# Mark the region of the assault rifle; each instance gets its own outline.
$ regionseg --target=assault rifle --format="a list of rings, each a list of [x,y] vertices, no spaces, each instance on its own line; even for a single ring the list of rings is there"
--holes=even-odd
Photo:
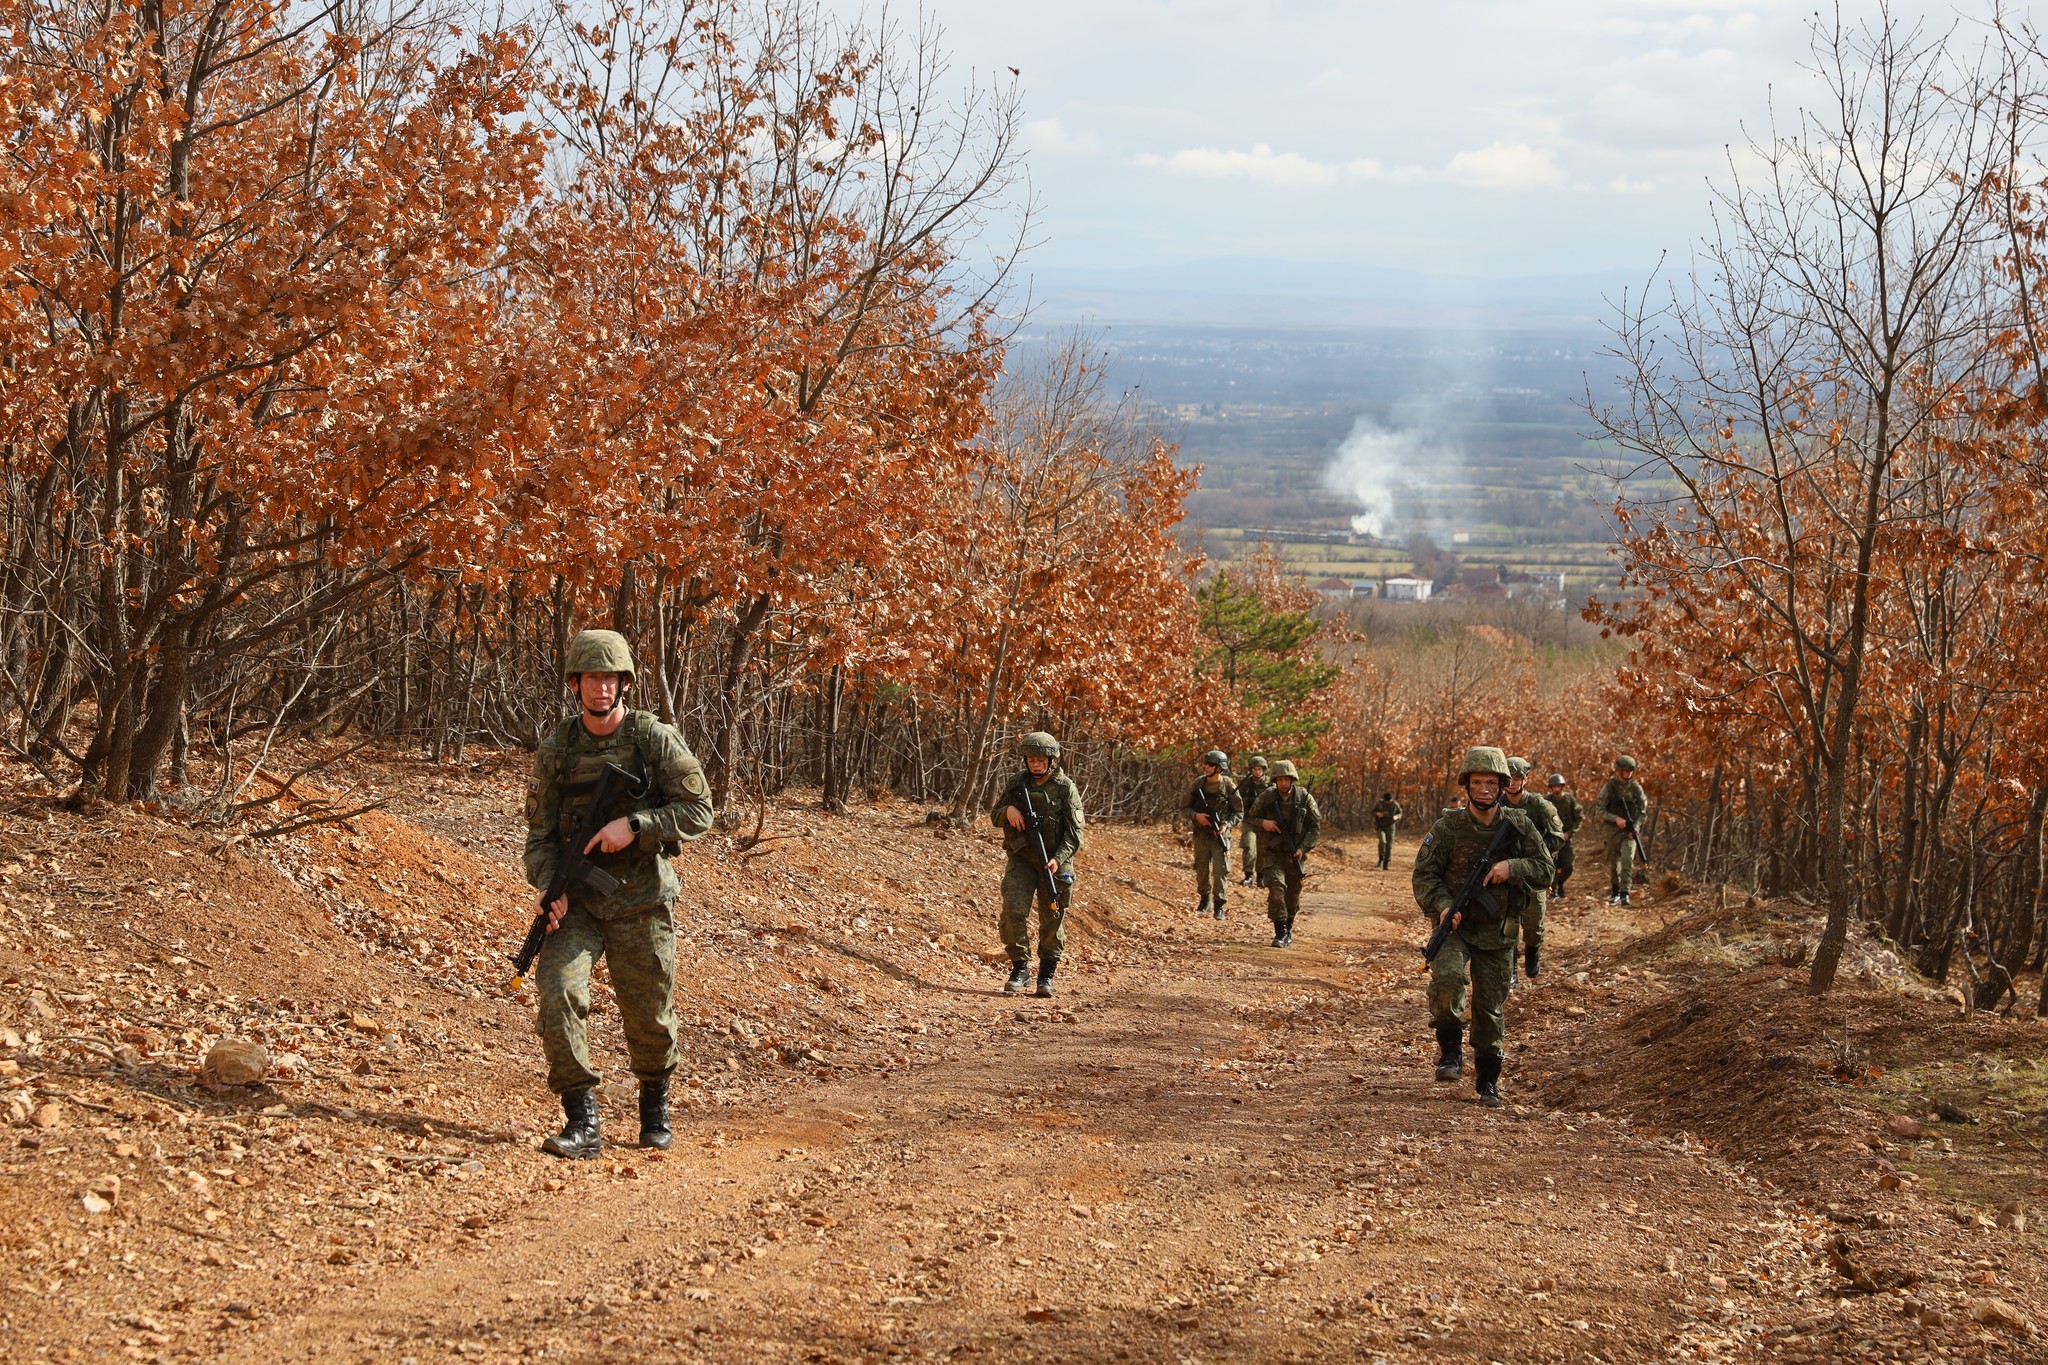
[[[1508,849],[1515,832],[1504,811],[1497,816],[1498,826],[1484,851],[1471,863],[1447,913],[1441,916],[1421,953],[1425,966],[1433,963],[1460,917],[1477,901],[1491,909],[1499,907],[1485,884],[1485,878],[1492,866]]]
[[[1258,831],[1258,837],[1261,847],[1270,846],[1282,856],[1291,859],[1305,871],[1306,850],[1298,848],[1291,833],[1287,829],[1286,822],[1280,818],[1277,800],[1271,819],[1281,828],[1276,832]]]
[[[1193,788],[1194,813],[1208,816],[1210,823],[1209,828],[1219,841],[1224,841],[1230,818],[1226,809],[1220,813],[1211,803],[1211,799],[1206,789],[1206,779],[1196,781]]]
[[[1027,831],[1031,834],[1038,853],[1037,867],[1042,889],[1049,898],[1048,904],[1054,915],[1064,915],[1059,899],[1060,883],[1071,884],[1074,879],[1072,872],[1064,868],[1055,876],[1049,865],[1052,861],[1044,836],[1044,825],[1030,796],[1029,781],[1021,784],[1019,808]]]
[[[1621,827],[1633,840],[1636,862],[1644,866],[1650,866],[1650,856],[1635,822],[1625,819]]]
[[[622,796],[638,799],[645,796],[649,785],[646,775],[638,775],[607,762],[594,784],[591,800],[580,823],[563,844],[557,870],[542,897],[540,907],[518,952],[510,958],[516,970],[509,989],[521,987],[548,933],[549,906],[575,886],[599,898],[609,895],[622,884],[618,878],[599,866],[584,852],[607,821],[606,811]]]

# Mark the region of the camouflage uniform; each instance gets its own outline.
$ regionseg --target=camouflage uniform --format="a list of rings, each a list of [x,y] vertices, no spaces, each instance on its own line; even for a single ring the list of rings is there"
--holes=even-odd
[[[1400,804],[1389,795],[1382,798],[1373,808],[1372,815],[1378,846],[1378,865],[1382,870],[1389,869],[1396,827],[1404,814]]]
[[[1263,830],[1258,852],[1258,878],[1268,891],[1268,915],[1275,927],[1276,943],[1291,939],[1292,926],[1299,911],[1303,874],[1301,860],[1282,853],[1279,846],[1284,839],[1303,855],[1313,848],[1319,839],[1321,813],[1313,795],[1297,782],[1285,793],[1277,785],[1261,794],[1246,821],[1255,825],[1270,818],[1281,826],[1279,836]],[[1292,764],[1284,762],[1283,774],[1292,776]]]
[[[1593,809],[1602,821],[1610,880],[1610,897],[1630,895],[1633,877],[1635,840],[1629,832],[1614,826],[1613,817],[1625,817],[1639,831],[1647,813],[1647,796],[1641,784],[1631,775],[1627,780],[1611,776],[1603,786]]]
[[[1553,877],[1557,850],[1566,841],[1561,816],[1546,797],[1526,788],[1519,796],[1502,798],[1509,807],[1523,812],[1543,838],[1553,863]],[[1550,889],[1550,879],[1546,879],[1543,887],[1531,891],[1529,902],[1520,915],[1523,950],[1533,964],[1543,942],[1545,913]],[[1525,760],[1511,759],[1510,764],[1522,764],[1526,776],[1527,766]],[[1529,975],[1536,975],[1532,965]]]
[[[1044,779],[1034,779],[1028,769],[1013,776],[991,809],[991,821],[1001,830],[1008,859],[1001,884],[1002,909],[999,932],[1012,964],[1028,963],[1032,955],[1029,928],[1033,903],[1038,907],[1038,952],[1041,975],[1048,977],[1062,956],[1065,941],[1064,916],[1071,903],[1074,870],[1072,861],[1084,842],[1085,820],[1079,788],[1067,774],[1054,767]],[[1013,830],[1004,815],[1005,807],[1023,807],[1027,799],[1042,823],[1048,856],[1059,863],[1057,906],[1050,903],[1045,891],[1046,874],[1031,829]]]
[[[1197,780],[1183,796],[1179,808],[1189,815],[1197,889],[1201,908],[1205,911],[1213,902],[1218,918],[1222,916],[1227,897],[1229,878],[1227,826],[1242,817],[1244,808],[1241,798],[1226,776],[1220,772]],[[1205,827],[1193,818],[1197,812],[1210,814],[1216,828]]]
[[[1237,792],[1241,811],[1249,812],[1263,793],[1271,789],[1272,783],[1265,777],[1263,760],[1254,758],[1252,770],[1238,783]],[[1239,840],[1241,865],[1245,884],[1252,884],[1257,864],[1257,833],[1250,819],[1242,822]]]
[[[1467,1017],[1467,973],[1469,967],[1471,1040],[1475,1054],[1483,1058],[1503,1055],[1504,1005],[1508,991],[1519,912],[1528,904],[1531,893],[1548,886],[1553,868],[1544,839],[1524,811],[1502,803],[1495,818],[1515,825],[1519,833],[1510,850],[1508,882],[1490,888],[1496,907],[1476,905],[1450,934],[1431,966],[1428,1002],[1433,1026],[1440,1031],[1460,1029]],[[1496,824],[1483,824],[1467,809],[1452,809],[1441,814],[1420,845],[1412,877],[1413,894],[1432,930],[1451,904],[1473,861],[1482,855],[1496,833]]]
[[[1557,812],[1565,837],[1555,856],[1555,879],[1552,894],[1554,898],[1561,898],[1574,867],[1574,849],[1573,840],[1583,821],[1583,813],[1577,797],[1568,790],[1561,790],[1550,794],[1548,798]]]
[[[532,887],[546,889],[560,864],[562,842],[581,822],[599,774],[607,762],[647,775],[652,783],[644,799],[622,801],[605,819],[633,815],[641,826],[635,843],[616,853],[592,853],[591,861],[621,881],[611,895],[596,899],[580,887],[571,887],[566,915],[542,945],[535,978],[540,1003],[537,1027],[549,1065],[549,1087],[558,1094],[594,1085],[599,1078],[590,1063],[586,1027],[591,973],[599,956],[607,958],[634,1074],[646,1080],[665,1076],[677,1066],[675,1019],[671,1005],[674,974],[673,904],[679,887],[667,854],[709,829],[712,814],[709,790],[700,766],[676,731],[648,712],[630,711],[611,736],[593,735],[578,715],[566,718],[540,746],[526,804],[525,876]]]

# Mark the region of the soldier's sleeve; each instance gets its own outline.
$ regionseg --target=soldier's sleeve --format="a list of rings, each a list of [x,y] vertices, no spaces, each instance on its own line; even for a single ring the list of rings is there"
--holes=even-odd
[[[1192,814],[1194,810],[1196,786],[1190,785],[1184,789],[1177,808],[1183,812]]]
[[[642,849],[655,849],[664,841],[690,841],[702,835],[712,826],[711,794],[701,765],[674,729],[665,725],[655,728],[655,753],[651,756],[656,788],[665,803],[640,813],[643,826],[637,839]]]
[[[1625,796],[1631,817],[1631,822],[1639,827],[1647,816],[1648,804],[1646,792],[1639,782],[1631,782]]]
[[[1241,792],[1233,786],[1225,783],[1226,808],[1231,821],[1241,820],[1245,810],[1245,804]]]
[[[1063,794],[1067,808],[1063,834],[1058,846],[1049,855],[1061,864],[1062,869],[1066,869],[1083,845],[1085,836],[1085,815],[1078,786],[1072,779],[1063,775]]]
[[[1296,845],[1299,850],[1305,853],[1315,847],[1319,839],[1320,824],[1321,820],[1319,807],[1312,793],[1304,792],[1305,799],[1301,817],[1301,833]]]
[[[556,739],[552,735],[543,741],[536,755],[533,773],[530,779],[525,802],[527,833],[523,856],[523,868],[527,882],[536,889],[545,890],[553,880],[560,860],[559,815],[559,774],[562,766],[558,759]]]
[[[1521,812],[1510,810],[1502,814],[1518,828],[1519,837],[1515,856],[1509,859],[1509,875],[1511,880],[1532,891],[1548,889],[1554,879],[1554,866],[1548,843],[1532,821]]]
[[[1440,819],[1424,837],[1419,848],[1411,879],[1412,890],[1418,906],[1433,924],[1455,898],[1446,874],[1453,848]]]
[[[1003,814],[1004,810],[1013,804],[1013,796],[1016,784],[1014,780],[1004,785],[990,810],[990,818],[993,825],[1000,829],[1008,830],[1008,823]]]
[[[1256,826],[1258,822],[1271,817],[1275,788],[1267,788],[1257,795],[1247,816],[1247,820]]]
[[[1402,818],[1403,810],[1399,802],[1396,801],[1391,803],[1389,812],[1391,820],[1397,823]]]

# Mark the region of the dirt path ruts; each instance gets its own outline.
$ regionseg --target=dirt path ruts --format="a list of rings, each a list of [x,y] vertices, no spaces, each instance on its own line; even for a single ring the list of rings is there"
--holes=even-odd
[[[1633,1360],[1771,1353],[1774,1338],[1722,1318],[1693,1246],[1746,1269],[1769,1317],[1795,1322],[1825,1279],[1805,1229],[1766,1191],[1679,1139],[1518,1105],[1493,1113],[1473,1105],[1470,1087],[1431,1084],[1406,879],[1328,860],[1314,883],[1293,950],[1271,950],[1247,895],[1227,925],[1195,924],[1147,970],[1070,980],[1056,1002],[988,996],[985,1031],[906,1075],[819,1087],[799,1106],[746,1118],[691,1114],[665,1160],[619,1146],[599,1163],[562,1163],[560,1188],[480,1229],[461,1252],[328,1294],[304,1317],[251,1323],[230,1359],[886,1360],[950,1356],[1040,1360],[1334,1359]],[[1542,991],[1517,994],[1515,1010],[1546,1008]]]

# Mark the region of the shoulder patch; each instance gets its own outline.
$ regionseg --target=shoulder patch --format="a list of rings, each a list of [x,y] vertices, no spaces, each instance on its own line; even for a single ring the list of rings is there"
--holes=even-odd
[[[1425,835],[1420,846],[1421,849],[1426,849],[1432,845],[1436,837],[1436,833],[1433,829],[1429,834]]]

